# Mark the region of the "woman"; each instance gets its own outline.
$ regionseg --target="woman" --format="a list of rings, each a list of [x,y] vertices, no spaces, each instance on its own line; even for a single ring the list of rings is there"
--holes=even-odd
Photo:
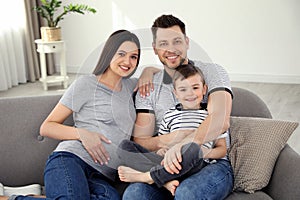
[[[40,129],[41,135],[60,140],[62,141],[50,156],[47,162],[44,175],[47,199],[120,199],[118,192],[111,184],[116,180],[117,168],[120,164],[116,151],[119,144],[122,140],[130,138],[135,120],[135,110],[132,95],[134,89],[137,83],[137,79],[129,79],[136,69],[140,58],[140,44],[136,35],[125,30],[121,30],[113,33],[107,40],[93,74],[89,75],[84,75],[77,79],[67,90],[56,106],[43,123]],[[62,123],[73,113],[74,126],[67,126]],[[23,196],[16,196],[9,199],[32,199],[35,197]],[[158,70],[150,67],[147,73],[154,73]]]

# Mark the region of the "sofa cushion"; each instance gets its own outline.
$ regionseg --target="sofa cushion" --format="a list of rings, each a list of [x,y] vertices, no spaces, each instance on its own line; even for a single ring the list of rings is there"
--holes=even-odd
[[[49,114],[59,100],[61,95],[48,95],[43,96],[21,97],[4,98],[0,98],[0,118],[1,136],[0,143],[1,151],[6,153],[0,153],[0,171],[1,177],[0,181],[3,185],[15,187],[16,186],[21,186],[36,183],[42,185],[44,184],[43,175],[45,164],[48,157],[53,150],[57,145],[59,141],[45,137],[40,137],[39,132],[40,126],[44,120]],[[65,123],[71,125],[73,124],[71,116]]]
[[[231,146],[229,150],[229,156],[234,172],[235,179],[234,186],[234,191],[243,191],[248,193],[252,193],[265,187],[268,183],[272,174],[273,168],[280,152],[283,148],[290,136],[297,127],[299,123],[271,119],[243,117],[231,117]]]
[[[269,196],[269,195],[262,191],[258,191],[252,194],[247,193],[243,192],[234,192],[229,195],[226,199],[227,200],[272,200],[274,199]]]

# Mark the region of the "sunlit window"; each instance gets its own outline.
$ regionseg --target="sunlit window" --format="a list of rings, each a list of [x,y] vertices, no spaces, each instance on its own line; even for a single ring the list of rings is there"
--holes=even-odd
[[[21,83],[26,83],[25,57],[24,46],[25,12],[23,0],[10,0],[8,1],[2,1],[0,8],[0,91],[8,89]]]
[[[0,7],[0,30],[8,28],[23,28],[25,25],[25,13],[24,4],[23,0],[10,0],[8,1],[2,1],[2,3]]]

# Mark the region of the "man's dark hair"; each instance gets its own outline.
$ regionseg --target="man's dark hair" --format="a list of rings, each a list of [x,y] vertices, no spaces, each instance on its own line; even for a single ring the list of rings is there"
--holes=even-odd
[[[156,39],[157,34],[156,36],[157,30],[159,28],[169,28],[173,26],[179,26],[183,34],[186,35],[185,25],[181,20],[176,17],[172,15],[162,15],[156,19],[153,24],[151,28],[153,37],[153,41],[157,40]]]
[[[175,81],[179,79],[182,80],[186,79],[194,75],[199,74],[202,80],[203,86],[205,83],[205,81],[204,76],[201,70],[193,65],[191,64],[183,64],[177,67],[173,77],[173,85],[175,89]]]

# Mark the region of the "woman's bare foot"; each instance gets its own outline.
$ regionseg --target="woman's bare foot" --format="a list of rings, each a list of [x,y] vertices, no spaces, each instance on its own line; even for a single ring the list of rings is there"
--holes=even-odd
[[[179,183],[179,181],[175,180],[171,180],[173,181],[170,181],[165,184],[164,185],[165,188],[170,191],[173,196],[175,195],[176,188],[178,187]]]
[[[136,170],[129,167],[121,166],[118,167],[118,172],[120,180],[126,182],[141,182],[150,184],[154,183],[154,182],[150,175],[150,172],[141,172]]]

